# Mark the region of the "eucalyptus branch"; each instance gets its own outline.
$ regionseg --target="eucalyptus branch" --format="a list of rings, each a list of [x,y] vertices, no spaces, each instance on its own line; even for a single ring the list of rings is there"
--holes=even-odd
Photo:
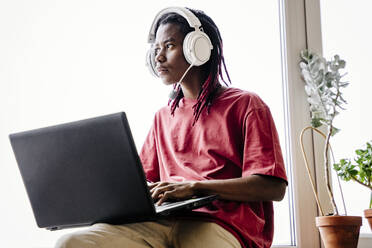
[[[336,204],[335,201],[332,189],[329,178],[330,177],[329,166],[329,155],[328,157],[329,151],[329,147],[330,146],[326,145],[324,149],[325,149],[324,153],[325,169],[325,179],[327,187],[327,191],[331,200],[331,202],[333,209],[335,215],[338,215],[338,209]],[[333,108],[330,120],[329,121],[329,128],[328,133],[326,139],[326,144],[330,144],[329,143],[333,132],[333,120],[336,115],[336,111],[337,101],[340,95],[340,90],[338,86],[338,81],[335,86],[337,91],[337,92],[336,96],[334,100],[334,105],[331,107]],[[324,105],[324,101],[322,101],[323,107]]]
[[[305,90],[310,107],[311,117],[311,124],[314,129],[323,125],[327,125],[328,131],[326,138],[324,152],[324,159],[325,181],[328,194],[335,215],[338,215],[338,211],[330,182],[330,173],[329,169],[330,163],[328,155],[329,151],[330,137],[337,133],[338,129],[333,126],[333,121],[338,113],[337,108],[343,109],[342,104],[346,103],[342,96],[341,89],[347,86],[348,82],[341,82],[340,79],[344,76],[339,73],[339,70],[345,67],[346,62],[337,55],[334,56],[333,60],[327,61],[322,57],[314,53],[305,50],[301,52],[302,61],[300,62],[301,73],[305,82]]]

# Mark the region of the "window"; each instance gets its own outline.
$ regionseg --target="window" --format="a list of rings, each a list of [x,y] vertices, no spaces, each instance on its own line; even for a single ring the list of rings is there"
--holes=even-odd
[[[336,159],[347,158],[355,158],[355,149],[365,148],[365,143],[372,140],[372,132],[371,128],[372,122],[371,112],[369,100],[372,89],[371,79],[369,74],[370,66],[370,55],[372,58],[372,52],[369,48],[372,41],[372,35],[368,32],[372,17],[370,14],[371,4],[368,2],[359,0],[352,3],[348,1],[327,0],[321,2],[323,45],[324,56],[328,58],[338,53],[342,58],[346,60],[346,72],[349,72],[345,78],[350,84],[344,91],[344,96],[348,103],[345,111],[335,118],[335,126],[341,129],[340,133],[334,136],[332,144]],[[363,210],[369,208],[370,190],[361,186],[354,182],[341,182],[341,183],[344,193],[348,215],[363,216]],[[363,225],[361,228],[361,233],[370,233],[370,228],[365,218],[363,218]],[[341,213],[344,213],[338,193],[338,202],[341,209]],[[334,184],[335,192],[339,192],[337,184]],[[334,173],[333,178],[337,177]]]

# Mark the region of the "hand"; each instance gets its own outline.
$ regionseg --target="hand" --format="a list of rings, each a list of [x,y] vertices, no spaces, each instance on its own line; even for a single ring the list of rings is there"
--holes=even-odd
[[[195,195],[194,184],[193,182],[178,182],[174,183],[168,182],[155,182],[157,183],[153,183],[149,184],[150,193],[152,194],[152,198],[156,201],[157,201],[157,205],[161,205],[164,201],[174,199],[188,199],[194,196]]]

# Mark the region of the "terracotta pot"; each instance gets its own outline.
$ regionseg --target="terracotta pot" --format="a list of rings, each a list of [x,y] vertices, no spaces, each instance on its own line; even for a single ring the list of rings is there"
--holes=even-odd
[[[364,211],[364,215],[367,220],[368,220],[369,224],[369,225],[372,231],[372,209],[367,209],[365,210]]]
[[[316,217],[316,225],[319,229],[325,248],[356,248],[358,243],[360,226],[362,225],[362,217],[358,216],[322,216],[320,217]]]

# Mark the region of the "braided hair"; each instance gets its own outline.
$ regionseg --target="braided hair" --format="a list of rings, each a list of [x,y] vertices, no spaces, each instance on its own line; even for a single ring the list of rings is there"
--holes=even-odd
[[[189,9],[200,21],[204,32],[209,36],[213,47],[209,61],[206,64],[202,65],[202,71],[206,72],[206,76],[202,85],[201,91],[199,93],[196,104],[193,106],[194,112],[194,117],[193,126],[197,121],[201,113],[205,108],[208,114],[213,101],[221,85],[219,79],[223,81],[226,86],[228,86],[228,84],[224,78],[222,71],[222,65],[229,82],[231,82],[226,66],[223,54],[223,45],[221,36],[218,28],[212,19],[203,12],[199,10]],[[185,36],[190,32],[194,31],[194,29],[190,27],[186,19],[177,13],[167,13],[161,17],[156,25],[155,32],[156,32],[160,25],[168,24],[169,23],[178,25],[181,33]],[[169,100],[168,104],[171,104],[171,114],[174,115],[174,113],[179,104],[179,102],[184,96],[180,85],[175,85],[175,98]]]

